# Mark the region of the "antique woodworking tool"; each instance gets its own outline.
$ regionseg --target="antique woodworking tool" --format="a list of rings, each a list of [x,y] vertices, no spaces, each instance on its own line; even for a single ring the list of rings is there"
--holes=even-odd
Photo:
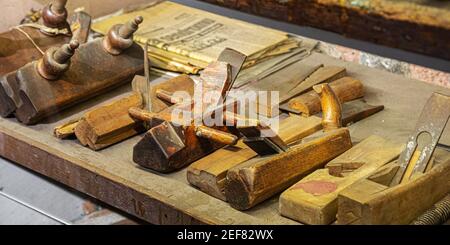
[[[440,139],[450,117],[450,97],[442,94],[434,93],[428,101],[423,110],[419,118],[415,131],[406,144],[406,148],[402,153],[399,159],[399,169],[395,175],[390,185],[391,187],[407,181],[417,173],[424,173],[429,163],[435,149]],[[419,137],[425,137],[426,135],[431,136],[431,142],[426,142],[422,149],[419,149]]]
[[[143,123],[132,119],[127,111],[132,107],[141,108],[147,105],[149,110],[149,90],[142,91],[142,87],[148,89],[150,81],[150,66],[147,54],[147,44],[143,50],[145,77],[138,75],[135,76],[132,82],[133,88],[133,92],[129,93],[123,97],[108,104],[103,105],[84,114],[82,118],[78,120],[77,124],[73,128],[73,132],[81,144],[95,150],[100,150],[138,134],[145,130]],[[70,130],[71,125],[67,126]]]
[[[246,210],[269,198],[275,194],[283,190],[318,168],[323,167],[327,162],[351,148],[352,144],[348,129],[344,128],[338,128],[342,125],[341,116],[341,106],[339,101],[328,84],[322,84],[314,89],[320,93],[324,115],[322,122],[325,132],[322,136],[305,143],[300,143],[290,147],[284,152],[277,154],[266,156],[259,156],[244,162],[233,168],[228,171],[225,186],[225,197],[232,207],[241,210]]]
[[[27,23],[14,27],[9,31],[0,34],[0,77],[14,71],[30,62],[41,58],[46,50],[53,46],[59,46],[70,41],[72,37],[81,43],[85,43],[89,34],[91,19],[89,15],[83,12],[76,12],[70,19],[70,25],[67,19],[67,11],[65,7],[67,0],[55,0],[44,8],[40,15],[43,23]]]
[[[114,144],[145,131],[146,127],[144,122],[139,120],[134,120],[129,114],[130,108],[145,109],[149,111],[157,113],[167,108],[172,105],[158,98],[158,91],[161,90],[169,94],[178,91],[183,91],[193,96],[194,81],[189,76],[183,75],[154,84],[150,88],[150,66],[146,52],[147,48],[144,48],[144,57],[145,77],[136,74],[132,82],[133,92],[127,94],[105,105],[100,106],[87,112],[79,119],[55,128],[54,133],[56,137],[63,139],[75,135],[82,145],[84,145],[94,150],[100,150]]]
[[[337,201],[338,194],[346,187],[371,174],[377,170],[382,166],[396,159],[402,150],[403,146],[388,141],[378,136],[373,135],[363,141],[350,149],[327,164],[324,169],[319,169],[306,177],[282,193],[279,202],[279,210],[282,215],[306,224],[317,225],[324,225],[329,224],[335,221],[338,206]]]
[[[321,107],[320,98],[315,91],[310,91],[292,99],[287,103],[281,106],[281,109],[294,113],[300,114],[300,113],[304,116],[310,116],[321,112]],[[333,90],[342,103],[343,103],[364,97],[364,89],[363,85],[359,80],[349,77],[344,77],[330,83],[330,85]]]
[[[133,154],[133,161],[144,167],[160,172],[167,173],[181,168],[206,155],[222,147],[227,144],[235,144],[237,140],[237,136],[229,132],[228,127],[206,127],[202,125],[195,125],[194,121],[203,120],[203,117],[212,111],[203,111],[201,118],[193,118],[190,125],[177,125],[173,122],[172,111],[181,105],[177,104],[157,113],[146,112],[135,108],[130,109],[130,114],[134,119],[147,121],[150,125],[151,129],[145,134],[143,139],[134,147]],[[211,64],[201,73],[199,85],[204,91],[215,91],[219,93],[219,99],[205,104],[202,100],[201,103],[203,108],[211,106],[214,112],[218,108],[226,109],[227,105],[224,101],[246,59],[246,56],[234,50],[226,49],[222,53],[218,59],[218,61]],[[161,88],[157,94],[158,98],[166,98],[167,102],[176,102],[177,98],[171,98],[170,94],[164,92]],[[193,100],[184,103],[189,112],[192,108]]]
[[[243,143],[245,144],[259,155],[262,156],[275,154],[285,152],[288,148],[287,144],[274,132],[272,130],[270,126],[259,120],[253,119],[249,119],[233,113],[229,112],[225,112],[225,121],[227,121],[227,125],[234,125],[243,137]],[[263,131],[271,135],[263,135]]]
[[[224,186],[227,173],[230,169],[259,155],[241,140],[235,145],[222,148],[198,160],[189,166],[187,173],[187,178],[189,183],[206,193],[222,200],[226,201],[224,190]],[[319,116],[313,116],[307,117],[291,115],[284,119],[281,119],[280,123],[279,136],[286,144],[291,145],[306,137],[323,129],[322,120]],[[342,120],[344,126],[361,120],[383,110],[384,106],[371,106],[361,100],[357,100],[348,102],[343,105]]]
[[[79,119],[73,120],[55,128],[54,133],[57,138],[64,139],[75,135],[82,145],[84,145],[94,150],[100,150],[145,131],[146,127],[143,121],[132,119],[129,114],[130,108],[144,108],[145,105],[143,93],[137,87],[145,87],[147,80],[145,77],[138,75],[133,80],[133,91],[107,104],[102,105],[87,112]],[[166,93],[172,93],[176,91],[184,91],[191,95],[193,94],[194,81],[186,75],[183,75],[152,85],[149,95],[149,99],[152,104],[152,112],[160,112],[173,104],[166,104],[158,98],[157,91],[162,89]]]
[[[322,83],[327,83],[343,77],[346,73],[346,68],[334,66],[324,66],[320,63],[306,59],[298,62],[288,67],[282,71],[274,73],[261,80],[251,83],[244,87],[244,89],[256,91],[278,91],[280,96],[279,101],[276,106],[258,101],[258,108],[266,108],[261,112],[257,112],[260,114],[271,118],[279,114],[279,109],[285,109],[287,102],[292,98],[302,93],[312,90],[312,86]]]
[[[435,148],[450,116],[450,97],[435,92],[428,101],[421,114],[415,131],[406,144],[406,148],[401,154],[397,162],[387,165],[373,174],[354,183],[339,193],[337,220],[338,224],[408,224],[434,204],[447,195],[450,189],[450,155],[447,151]],[[420,142],[423,133],[428,133],[430,137],[429,142]]]
[[[447,195],[450,189],[450,158],[448,152],[437,149],[433,155],[434,160],[432,168],[424,174],[419,174],[408,182],[390,187],[389,185],[399,167],[397,162],[387,165],[368,177],[360,180],[349,186],[339,193],[338,199],[337,222],[339,224],[387,225],[388,224],[401,224],[405,225],[410,223],[429,208]]]
[[[132,119],[128,113],[129,108],[136,107],[142,107],[144,103],[141,95],[136,92],[131,92],[122,98],[85,113],[74,129],[74,133],[81,144],[95,150],[100,150],[133,136],[145,130],[143,124]]]
[[[8,107],[1,106],[0,109],[3,116],[13,113],[19,121],[25,124],[34,124],[82,101],[89,99],[105,91],[116,87],[131,80],[136,73],[142,72],[143,68],[142,48],[133,42],[133,34],[137,29],[139,24],[143,21],[142,17],[138,17],[124,25],[120,24],[113,27],[106,37],[81,45],[75,40],[58,48],[52,48],[47,50],[43,58],[28,64],[17,70],[16,74],[2,85],[8,96],[3,96],[2,101],[8,101]]]

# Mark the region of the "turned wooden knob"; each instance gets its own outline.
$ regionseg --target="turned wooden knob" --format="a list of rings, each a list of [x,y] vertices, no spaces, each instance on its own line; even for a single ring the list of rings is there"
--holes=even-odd
[[[46,27],[53,28],[58,28],[58,29],[70,27],[67,21],[68,13],[65,7],[67,2],[67,0],[56,0],[48,4],[42,11],[42,15],[43,23]]]
[[[118,55],[133,45],[133,34],[137,31],[139,26],[143,21],[143,16],[137,16],[136,18],[130,21],[125,24],[118,24],[113,26],[108,32],[103,42],[103,46],[107,52],[113,55]]]
[[[319,95],[321,99],[322,112],[323,114],[322,119],[322,123],[324,131],[329,131],[337,129],[342,127],[342,108],[340,100],[331,88],[329,84],[325,83],[326,84],[320,84],[313,87],[313,88]]]
[[[79,42],[76,40],[72,40],[69,44],[65,44],[59,48],[52,48],[48,49],[43,57],[39,62],[37,68],[39,74],[43,77],[49,80],[55,80],[59,78],[63,73],[69,69],[70,65],[70,58],[74,55],[75,51],[79,46]]]

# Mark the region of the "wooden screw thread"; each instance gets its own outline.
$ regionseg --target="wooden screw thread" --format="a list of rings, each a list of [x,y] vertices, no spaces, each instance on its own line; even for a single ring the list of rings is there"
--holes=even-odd
[[[447,221],[450,217],[450,195],[448,195],[448,196],[435,205],[429,210],[412,222],[413,225],[438,225],[442,224]]]
[[[339,99],[331,88],[329,84],[325,83],[327,84],[322,84],[314,86],[313,88],[319,95],[321,99],[321,105],[323,113],[322,120],[322,124],[325,132],[337,129],[342,127],[342,107]]]
[[[125,39],[129,39],[137,30],[139,26],[143,21],[143,17],[141,16],[137,16],[135,19],[128,22],[120,27],[119,32],[119,36]]]

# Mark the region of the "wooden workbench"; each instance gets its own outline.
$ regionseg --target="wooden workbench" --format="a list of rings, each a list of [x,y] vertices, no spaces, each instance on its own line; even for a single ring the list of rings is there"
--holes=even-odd
[[[154,224],[298,224],[278,215],[278,197],[273,198],[246,212],[237,211],[224,202],[209,196],[190,186],[186,180],[186,170],[166,175],[159,174],[140,168],[132,162],[132,148],[142,136],[138,136],[99,152],[95,152],[82,146],[75,140],[59,140],[53,137],[52,132],[55,125],[79,116],[87,109],[121,95],[130,88],[126,86],[69,110],[45,123],[30,127],[23,126],[12,119],[0,119],[0,155],[10,160],[125,211]],[[448,89],[431,85],[418,81],[409,80],[400,76],[354,64],[336,60],[322,54],[315,53],[308,59],[317,59],[327,65],[338,65],[346,67],[350,75],[363,81],[367,88],[367,99],[370,104],[385,104],[386,110],[350,127],[354,140],[358,141],[372,134],[377,134],[399,142],[405,142],[407,136],[413,129],[424,104],[433,91],[450,94]],[[449,142],[447,135],[443,143]]]
[[[253,14],[301,25],[311,26],[342,34],[350,37],[432,56],[450,60],[450,1],[429,0],[431,1],[416,0],[286,0],[282,1],[278,0],[201,0],[203,1],[227,7]]]

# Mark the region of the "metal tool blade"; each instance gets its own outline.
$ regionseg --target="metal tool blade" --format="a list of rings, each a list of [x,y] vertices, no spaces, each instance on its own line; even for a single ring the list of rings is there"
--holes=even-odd
[[[399,163],[400,167],[393,179],[390,186],[394,186],[400,183],[404,177],[406,170],[411,162],[411,160],[418,146],[418,138],[423,133],[428,133],[431,137],[431,142],[422,149],[420,156],[413,170],[413,175],[420,172],[424,172],[441,137],[450,116],[450,97],[439,93],[434,93],[427,102],[420,116],[415,130],[409,139],[406,145],[406,149],[400,154]]]
[[[228,48],[226,48],[220,55],[217,61],[228,63],[231,67],[231,79],[232,83],[230,87],[231,88],[239,73],[247,58],[247,56],[235,50]]]
[[[145,101],[146,107],[147,110],[151,112],[152,110],[151,98],[150,93],[151,89],[150,78],[150,67],[149,60],[147,52],[148,52],[148,42],[146,42],[144,48],[144,66],[145,74],[146,86],[146,90],[144,93],[143,97]]]

